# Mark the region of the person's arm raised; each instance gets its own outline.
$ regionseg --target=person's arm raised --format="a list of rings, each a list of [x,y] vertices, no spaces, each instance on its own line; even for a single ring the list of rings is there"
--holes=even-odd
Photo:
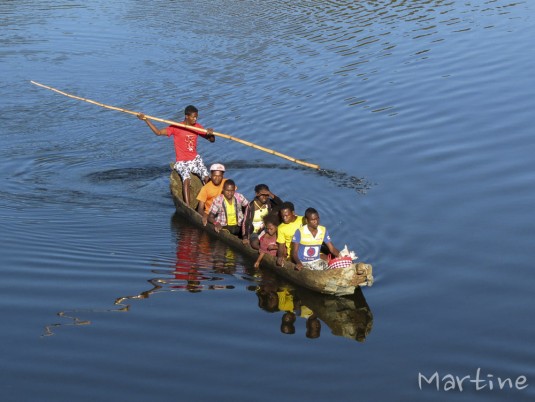
[[[136,115],[139,119],[145,121],[149,127],[155,135],[162,136],[167,135],[167,129],[165,128],[159,130],[144,114],[140,113]]]

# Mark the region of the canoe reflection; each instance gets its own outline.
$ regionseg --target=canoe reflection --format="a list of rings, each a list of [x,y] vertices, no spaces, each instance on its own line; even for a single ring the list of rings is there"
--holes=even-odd
[[[171,220],[171,229],[173,236],[173,241],[176,241],[176,258],[171,267],[167,265],[159,269],[153,269],[151,272],[159,276],[148,281],[154,288],[136,295],[117,298],[116,303],[123,303],[129,299],[135,299],[146,298],[153,293],[174,291],[186,291],[194,293],[206,290],[215,290],[234,289],[235,285],[224,282],[233,279],[237,268],[237,257],[233,250],[221,241],[216,241],[207,233],[183,221],[175,213]]]
[[[209,282],[220,282],[224,279],[217,274],[233,275],[236,271],[236,257],[233,250],[221,242],[212,239],[209,234],[189,225],[185,225],[174,215],[171,224],[176,241],[176,260],[173,273],[174,278],[162,281],[172,289],[184,289],[192,292],[196,292],[206,289],[233,289],[234,285],[215,284]]]
[[[261,283],[256,291],[259,306],[262,310],[272,313],[278,312],[282,313],[280,331],[285,334],[295,334],[299,320],[305,320],[305,336],[309,338],[316,338],[320,336],[323,324],[327,326],[333,335],[352,339],[363,342],[371,331],[373,324],[373,316],[360,288],[351,296],[338,297],[320,294],[303,288],[296,287],[280,279],[268,271],[263,271]]]
[[[371,330],[373,320],[371,312],[359,288],[354,295],[342,297],[324,295],[294,286],[269,270],[256,270],[253,266],[255,260],[245,258],[224,243],[216,239],[198,228],[173,217],[171,223],[173,238],[176,243],[176,257],[171,261],[154,261],[150,271],[153,277],[147,281],[150,285],[149,289],[136,294],[117,297],[112,308],[104,309],[74,309],[61,311],[57,314],[63,322],[46,325],[43,336],[53,335],[60,327],[69,326],[91,325],[92,321],[84,318],[88,315],[117,312],[129,312],[132,302],[146,299],[158,293],[181,292],[196,293],[211,290],[231,290],[239,286],[257,294],[259,307],[265,311],[281,314],[280,332],[287,334],[296,334],[304,319],[305,335],[309,338],[318,338],[327,326],[333,334],[363,342]]]

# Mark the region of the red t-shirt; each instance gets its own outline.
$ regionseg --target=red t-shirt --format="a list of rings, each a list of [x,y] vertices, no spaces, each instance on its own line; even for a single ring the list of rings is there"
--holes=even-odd
[[[190,130],[189,129],[175,126],[167,126],[167,137],[173,136],[175,149],[176,161],[189,161],[194,159],[197,155],[197,143],[198,135],[205,137],[205,134],[201,134],[196,131]],[[204,127],[197,122],[194,126],[198,128],[202,128]]]

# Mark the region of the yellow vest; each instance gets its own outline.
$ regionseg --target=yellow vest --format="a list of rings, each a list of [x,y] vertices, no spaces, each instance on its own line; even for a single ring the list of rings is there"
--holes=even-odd
[[[322,245],[326,231],[325,226],[318,225],[316,236],[315,238],[306,225],[299,228],[301,237],[300,244],[303,245]]]

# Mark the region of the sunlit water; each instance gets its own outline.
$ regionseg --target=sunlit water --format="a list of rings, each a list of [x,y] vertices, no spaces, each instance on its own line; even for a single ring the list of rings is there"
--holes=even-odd
[[[0,128],[0,210],[2,346],[0,386],[2,401],[214,400],[297,401],[533,400],[534,394],[532,298],[535,219],[533,112],[535,104],[534,7],[530,1],[296,1],[190,2],[146,1],[42,2],[21,0],[0,2]],[[374,267],[375,285],[342,302],[292,289],[297,311],[296,322],[288,327],[275,295],[289,287],[267,272],[255,271],[248,259],[176,217],[168,187],[168,165],[173,157],[171,141],[157,137],[133,116],[78,102],[29,84],[31,79],[89,99],[164,118],[179,119],[186,104],[199,106],[201,124],[322,167],[316,171],[224,139],[198,145],[206,163],[223,162],[242,193],[250,198],[255,183],[266,182],[280,197],[293,201],[301,214],[309,205],[318,209],[337,246],[347,245]],[[418,373],[474,377],[479,367],[484,378],[527,376],[528,387],[521,390],[477,389],[473,383],[447,392],[430,385],[418,386]],[[313,324],[298,301],[320,317]]]

